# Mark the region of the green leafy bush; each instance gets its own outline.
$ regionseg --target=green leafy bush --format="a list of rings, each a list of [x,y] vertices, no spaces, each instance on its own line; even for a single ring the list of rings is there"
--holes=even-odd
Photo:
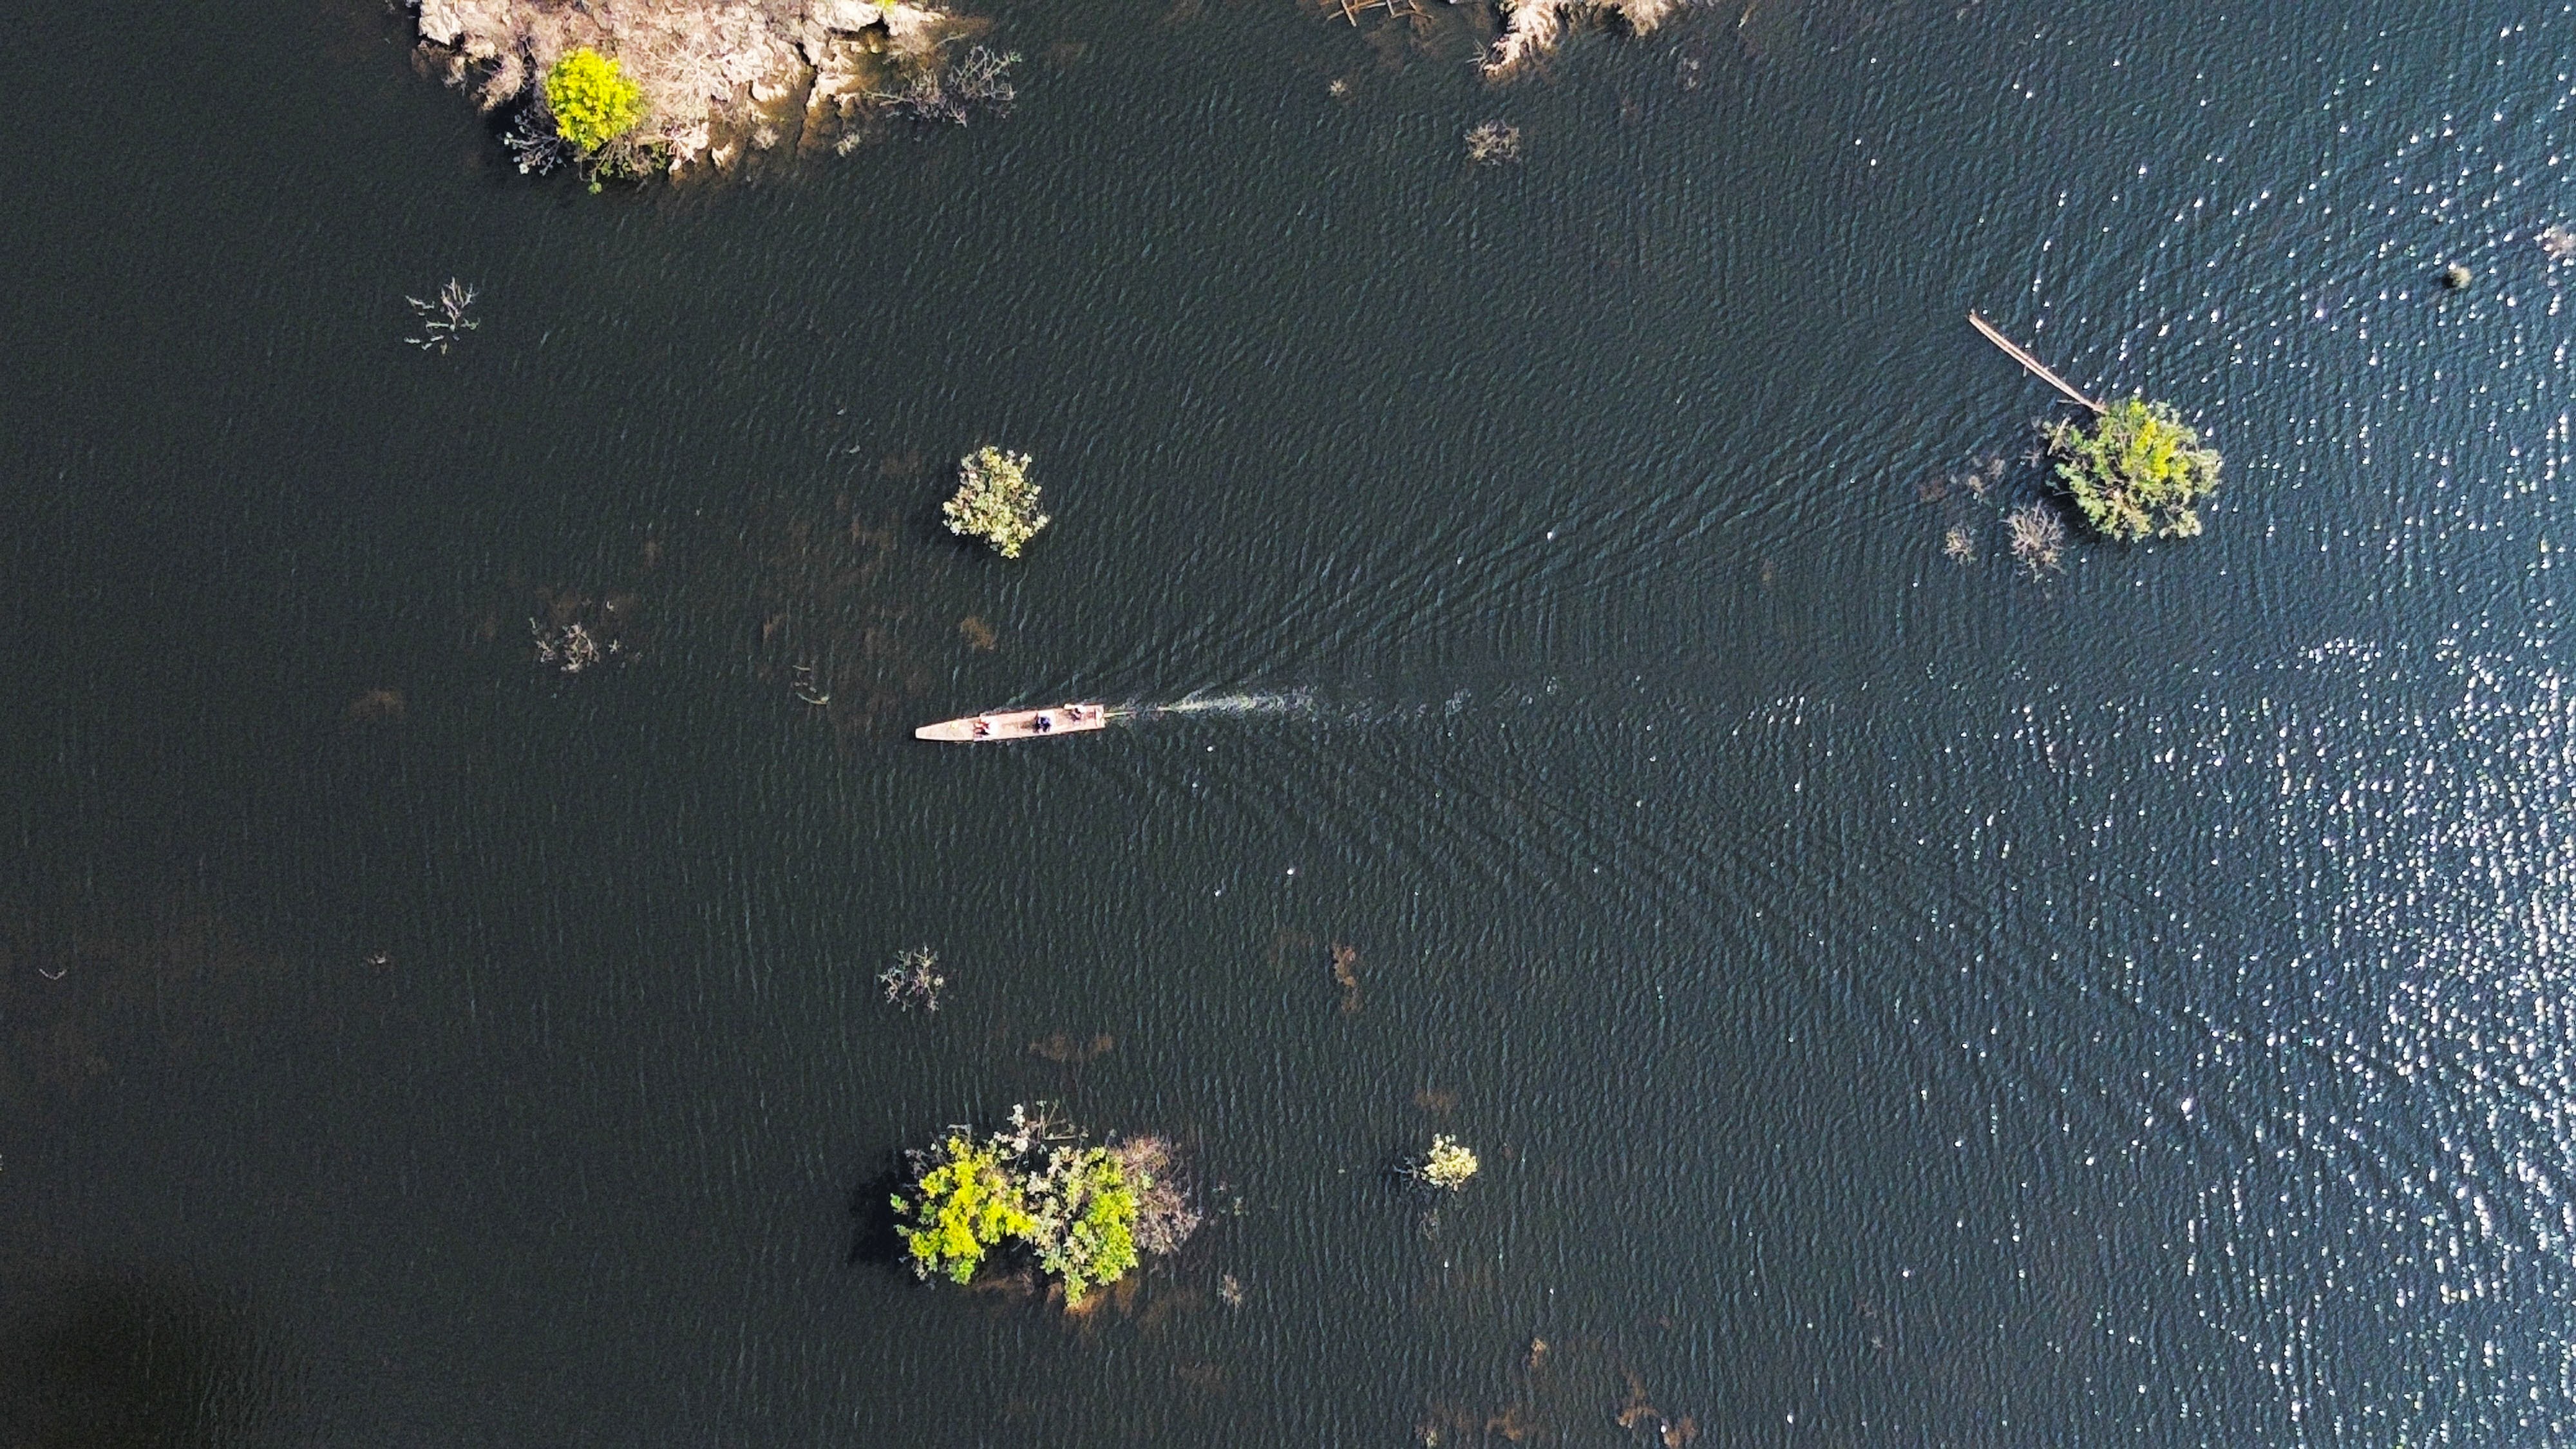
[[[987,446],[960,460],[960,487],[942,507],[948,528],[956,534],[981,538],[1007,559],[1017,559],[1028,542],[1052,520],[1038,511],[1039,487],[1027,479],[1030,457]]]
[[[557,124],[558,134],[591,156],[630,130],[641,120],[643,104],[642,88],[625,78],[621,64],[585,46],[563,55],[547,71],[543,84],[544,99]]]
[[[2057,461],[2055,470],[2088,524],[2102,535],[2125,543],[2149,536],[2191,537],[2203,529],[2193,505],[2217,487],[2222,457],[2167,405],[2132,397],[2113,404],[2087,427],[2073,422],[2059,422],[2046,429],[2047,443]]]
[[[1137,1189],[1123,1164],[1105,1147],[1087,1146],[1054,1148],[1028,1188],[1034,1225],[1029,1236],[1042,1271],[1063,1281],[1068,1303],[1078,1305],[1091,1287],[1114,1282],[1135,1266],[1139,1258],[1133,1233],[1138,1209]]]
[[[925,1279],[940,1274],[961,1285],[971,1280],[990,1249],[1027,1234],[1034,1224],[1013,1164],[997,1143],[978,1144],[962,1133],[953,1133],[919,1159],[920,1172],[908,1191],[892,1199],[898,1218],[897,1231],[905,1243],[916,1274]]]

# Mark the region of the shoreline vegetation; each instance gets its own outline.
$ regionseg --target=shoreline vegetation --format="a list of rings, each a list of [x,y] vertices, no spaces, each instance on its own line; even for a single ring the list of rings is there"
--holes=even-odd
[[[506,141],[524,171],[542,172],[570,162],[594,179],[734,170],[753,152],[854,148],[873,119],[891,113],[962,122],[969,104],[1007,105],[1010,87],[974,84],[1007,60],[990,56],[953,85],[946,49],[984,30],[990,23],[906,0],[413,0],[422,55],[448,85],[471,92],[484,113],[514,111]],[[584,51],[605,60],[634,92],[634,111],[613,134],[576,134],[547,104],[559,66]]]
[[[575,167],[591,182],[736,171],[757,153],[849,153],[882,117],[964,124],[976,108],[1005,113],[1015,96],[1007,69],[1020,58],[975,46],[952,60],[951,49],[989,30],[991,21],[938,8],[926,0],[405,0],[416,16],[422,68],[473,97],[481,112],[509,116],[503,139],[523,174]],[[1480,73],[1491,82],[1509,81],[1553,53],[1573,26],[1613,20],[1634,37],[1650,33],[1681,10],[1685,0],[1490,0],[1501,32],[1479,57]],[[1479,162],[1517,159],[1518,134],[1503,148],[1471,142]]]

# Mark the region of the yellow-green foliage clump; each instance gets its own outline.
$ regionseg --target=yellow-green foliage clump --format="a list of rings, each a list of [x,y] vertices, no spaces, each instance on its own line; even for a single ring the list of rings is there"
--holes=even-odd
[[[2057,473],[2087,523],[2101,535],[2123,542],[2154,536],[2179,538],[2199,535],[2203,526],[2193,506],[2218,485],[2222,455],[2202,445],[2200,435],[2165,404],[2132,397],[2111,405],[2089,427],[2063,421],[2046,430]]]
[[[639,86],[625,78],[621,63],[584,46],[565,54],[548,69],[543,82],[544,99],[556,122],[559,134],[586,154],[594,154],[635,127],[642,117],[643,93]]]
[[[1440,1191],[1458,1191],[1480,1171],[1480,1163],[1475,1153],[1452,1136],[1443,1134],[1434,1136],[1430,1149],[1413,1167],[1414,1178],[1425,1186]]]
[[[1052,520],[1038,511],[1039,487],[1028,479],[1031,457],[985,446],[960,461],[960,487],[942,507],[948,528],[954,533],[983,539],[1005,558],[1017,559],[1029,541]]]
[[[1029,1236],[1041,1270],[1062,1280],[1068,1303],[1079,1304],[1091,1287],[1116,1281],[1139,1261],[1134,1231],[1138,1210],[1138,1185],[1123,1163],[1105,1147],[1055,1148],[1030,1189],[1035,1224]]]
[[[995,1144],[978,1144],[962,1133],[953,1133],[923,1157],[923,1169],[909,1194],[895,1197],[898,1226],[916,1273],[921,1277],[944,1276],[960,1284],[971,1280],[989,1250],[1028,1233],[1034,1224],[1021,1186],[1006,1169],[1005,1153]]]

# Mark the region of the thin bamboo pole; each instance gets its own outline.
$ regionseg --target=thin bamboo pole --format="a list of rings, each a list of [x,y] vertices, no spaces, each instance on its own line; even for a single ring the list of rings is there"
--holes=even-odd
[[[2067,397],[2097,414],[2106,412],[2105,406],[2080,392],[2026,351],[2009,340],[1982,317],[1971,310],[1967,319],[1971,325],[1990,341],[2038,377],[2052,385]]]

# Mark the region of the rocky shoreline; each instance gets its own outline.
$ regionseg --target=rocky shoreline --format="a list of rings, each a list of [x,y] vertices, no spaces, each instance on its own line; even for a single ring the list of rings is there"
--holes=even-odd
[[[527,172],[572,162],[597,177],[734,171],[756,152],[849,151],[880,115],[962,123],[973,106],[1007,107],[1011,58],[975,49],[951,63],[952,44],[982,32],[990,23],[909,0],[407,0],[416,13],[423,61],[452,86],[472,92],[483,111],[515,111],[507,142]],[[612,58],[643,95],[643,118],[609,156],[579,158],[556,137],[540,82],[554,62],[584,48]],[[1479,59],[1488,80],[1507,81],[1555,50],[1569,26],[1612,18],[1631,34],[1644,35],[1682,8],[1688,0],[1492,0],[1501,31]]]
[[[693,168],[732,171],[757,150],[848,148],[868,119],[939,87],[944,45],[980,30],[983,23],[905,0],[438,0],[413,0],[424,57],[456,88],[471,90],[483,111],[540,108],[539,80],[557,59],[585,46],[616,59],[646,98],[630,151],[643,164],[680,176]],[[532,147],[518,145],[524,169],[545,169],[529,160]]]

